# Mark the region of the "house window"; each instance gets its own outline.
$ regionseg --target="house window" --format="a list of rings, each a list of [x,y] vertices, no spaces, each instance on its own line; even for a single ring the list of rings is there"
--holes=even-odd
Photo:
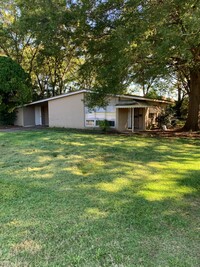
[[[99,127],[99,122],[102,121],[107,120],[109,124],[110,127],[115,127],[116,115],[115,107],[111,106],[109,106],[104,109],[105,108],[96,108],[93,110],[89,110],[86,106],[85,111],[85,126],[88,127]]]
[[[93,120],[86,120],[86,126],[95,126],[95,121]]]
[[[108,123],[110,127],[115,127],[115,121],[113,120],[107,120]],[[100,122],[101,121],[103,120],[96,120],[96,126],[99,126]]]
[[[109,123],[110,128],[111,127],[115,127],[115,121],[108,121]]]

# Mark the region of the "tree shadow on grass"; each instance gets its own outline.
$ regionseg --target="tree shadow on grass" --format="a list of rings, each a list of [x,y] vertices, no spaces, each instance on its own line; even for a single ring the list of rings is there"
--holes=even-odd
[[[196,141],[176,141],[169,152],[167,140],[142,139],[138,138],[125,139],[121,137],[114,137],[114,147],[112,144],[113,138],[104,136],[93,136],[81,134],[62,136],[56,132],[53,139],[49,132],[25,136],[31,137],[30,142],[24,141],[24,148],[15,151],[16,155],[9,156],[10,162],[3,162],[5,170],[3,179],[4,191],[11,193],[2,198],[2,221],[4,252],[12,264],[21,261],[21,266],[26,263],[31,266],[192,266],[198,266],[198,230],[197,226],[199,205],[195,205],[198,200],[199,172],[197,164],[194,170],[183,167],[198,159],[198,147]],[[24,134],[17,134],[17,145],[24,140]],[[178,165],[172,165],[174,160]],[[181,149],[184,144],[186,148]]]
[[[98,266],[108,266],[112,263],[119,265],[125,263],[125,266],[137,266],[139,262],[145,266],[148,261],[148,266],[154,266],[162,263],[166,266],[171,266],[170,261],[180,266],[187,262],[197,266],[198,256],[198,242],[196,225],[199,206],[194,206],[195,192],[172,198],[165,196],[158,200],[149,200],[139,194],[141,186],[137,188],[130,184],[113,192],[97,188],[95,182],[91,185],[91,177],[87,176],[90,186],[83,187],[78,177],[72,174],[71,178],[77,182],[70,186],[68,181],[53,187],[39,185],[34,187],[30,184],[26,185],[26,194],[19,195],[12,198],[12,208],[7,207],[12,214],[8,217],[4,228],[14,232],[16,244],[12,246],[11,251],[15,255],[14,259],[23,259],[28,256],[28,263],[35,262],[44,266],[50,264],[44,256],[50,253],[52,265],[62,266],[61,262],[69,262],[73,265],[84,266],[89,262]],[[195,183],[197,178],[196,173],[191,187],[196,189]],[[178,181],[185,184],[187,175]],[[163,193],[167,194],[175,190],[171,188]],[[155,191],[153,195],[160,195],[161,191]],[[24,246],[31,243],[31,248]],[[5,231],[7,240],[9,236]]]

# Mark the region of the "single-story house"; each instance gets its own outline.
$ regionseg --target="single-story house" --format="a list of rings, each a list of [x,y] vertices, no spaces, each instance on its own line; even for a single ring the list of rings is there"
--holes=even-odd
[[[85,95],[89,92],[85,90],[79,90],[81,91],[71,92],[57,96],[37,101],[27,104],[22,107],[17,108],[17,117],[14,125],[23,126],[32,126],[43,125],[51,127],[78,128],[76,129],[95,128],[99,127],[99,122],[103,120],[107,120],[111,128],[121,132],[128,131],[137,131],[144,130],[152,126],[156,125],[156,119],[161,112],[169,103],[169,101],[149,99],[141,96],[125,95],[109,96],[109,105],[105,108],[96,108],[92,110],[88,109],[84,102]]]

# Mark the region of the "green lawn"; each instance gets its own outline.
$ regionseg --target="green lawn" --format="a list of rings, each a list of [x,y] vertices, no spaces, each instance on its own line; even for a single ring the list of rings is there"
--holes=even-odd
[[[200,182],[200,140],[188,139],[167,139],[130,136],[93,134],[75,131],[45,129],[41,131],[0,132],[0,267],[27,266],[47,267],[72,266],[87,266],[91,267],[106,266],[125,267],[142,266],[148,267],[155,266],[171,267],[200,266],[199,186]]]

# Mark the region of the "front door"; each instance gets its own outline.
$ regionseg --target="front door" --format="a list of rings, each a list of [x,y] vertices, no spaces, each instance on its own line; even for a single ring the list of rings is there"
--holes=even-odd
[[[118,130],[121,131],[131,130],[133,133],[135,129],[137,131],[141,130],[145,130],[145,123],[144,125],[145,119],[145,108],[138,108],[134,107],[132,108],[119,108],[118,111]]]
[[[134,113],[134,128],[137,130],[143,130],[143,113],[144,109],[142,108],[135,108]]]

